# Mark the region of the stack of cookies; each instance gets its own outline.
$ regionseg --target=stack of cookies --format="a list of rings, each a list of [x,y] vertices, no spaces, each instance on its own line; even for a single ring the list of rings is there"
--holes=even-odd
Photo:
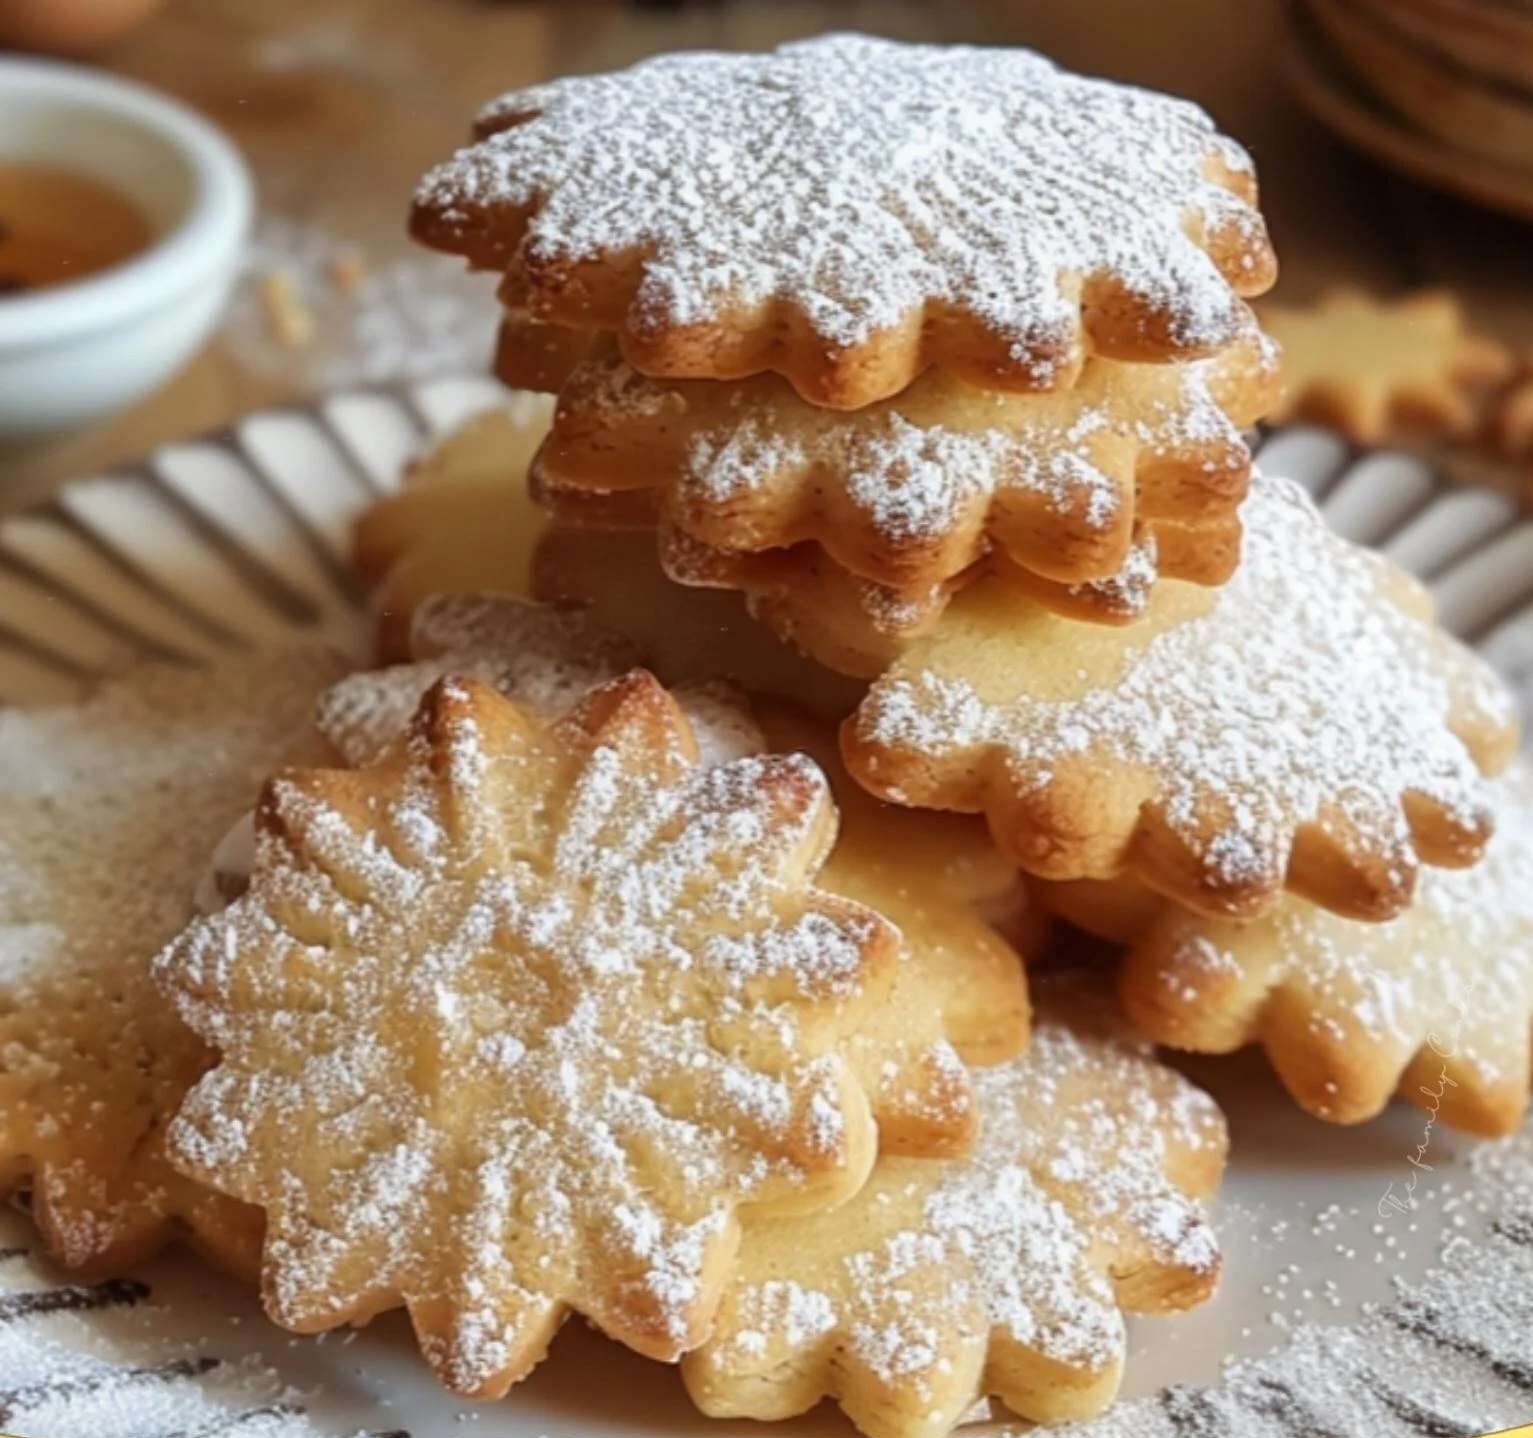
[[[415,232],[504,276],[500,373],[559,396],[527,475],[530,412],[474,424],[362,522],[357,551],[383,599],[386,667],[341,677],[294,664],[315,719],[244,728],[209,698],[226,762],[164,772],[189,719],[175,682],[150,673],[105,693],[72,720],[17,718],[0,784],[17,819],[0,841],[0,952],[25,959],[25,1001],[8,1010],[0,1151],[63,1257],[97,1271],[135,1258],[178,1228],[261,1282],[275,1320],[311,1332],[407,1307],[427,1361],[455,1393],[498,1398],[532,1370],[570,1312],[681,1374],[705,1413],[780,1420],[832,1397],[870,1438],[942,1438],[987,1394],[1038,1422],[1100,1412],[1122,1376],[1125,1312],[1170,1313],[1210,1295],[1222,1261],[1204,1209],[1227,1157],[1223,1116],[1145,1041],[1222,1052],[1259,1040],[1299,1103],[1331,1121],[1356,1121],[1443,1066],[1446,1122],[1504,1133],[1526,1106],[1533,993],[1533,780],[1516,768],[1512,703],[1483,665],[1434,627],[1424,594],[1393,568],[1331,535],[1298,486],[1254,471],[1242,432],[1270,402],[1275,360],[1245,305],[1275,274],[1247,158],[1190,105],[1064,74],[1029,52],[922,48],[840,36],[757,56],[687,55],[504,96],[481,116],[479,140],[423,182]],[[183,897],[161,873],[130,886],[89,822],[112,775],[120,844],[133,806],[196,816],[201,851],[260,761],[277,772],[216,852],[203,915],[176,934]],[[38,923],[35,895],[75,873],[90,903]],[[68,1109],[109,1113],[137,1142],[50,1123]],[[132,1020],[100,1033],[81,994],[119,994]],[[1054,913],[1125,949],[1089,965]],[[92,758],[112,735],[141,757],[130,773]],[[204,696],[259,681],[200,680]]]

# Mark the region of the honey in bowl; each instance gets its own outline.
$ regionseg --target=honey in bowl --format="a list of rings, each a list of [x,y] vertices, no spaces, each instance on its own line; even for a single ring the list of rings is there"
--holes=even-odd
[[[0,299],[83,279],[119,264],[150,247],[155,233],[145,215],[130,201],[102,182],[71,171],[44,165],[0,161]]]

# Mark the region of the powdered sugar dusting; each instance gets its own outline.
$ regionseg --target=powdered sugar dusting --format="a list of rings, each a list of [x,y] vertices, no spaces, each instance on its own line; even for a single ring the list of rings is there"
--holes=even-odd
[[[859,776],[882,784],[883,750],[970,770],[978,752],[995,751],[1005,759],[1004,782],[1022,794],[1048,788],[1056,765],[1090,754],[1104,762],[1107,774],[1146,774],[1155,808],[1199,857],[1209,885],[1281,881],[1298,826],[1317,822],[1356,836],[1362,847],[1408,875],[1416,865],[1402,800],[1419,795],[1468,829],[1487,821],[1485,785],[1449,722],[1503,734],[1515,724],[1513,702],[1488,668],[1383,596],[1396,581],[1379,560],[1329,534],[1309,498],[1293,482],[1257,475],[1241,514],[1247,532],[1243,563],[1230,583],[1209,597],[1178,587],[1139,629],[1080,643],[1116,646],[1106,681],[1050,700],[1029,698],[1026,639],[1006,653],[1002,633],[1055,635],[1028,620],[1027,606],[979,585],[958,598],[934,636],[915,645],[873,689],[858,716],[858,734],[878,755]],[[982,681],[963,672],[976,646],[989,655]]]
[[[439,678],[454,673],[485,680],[504,694],[548,715],[563,711],[596,686],[638,665],[639,653],[629,640],[597,625],[577,611],[541,606],[503,594],[436,595],[424,601],[413,617],[410,645],[414,663],[349,676],[326,691],[315,708],[320,731],[350,765],[370,763],[403,732],[421,697]]]
[[[72,1265],[101,1260],[122,1242],[141,1252],[143,1235],[186,1221],[196,1230],[221,1215],[217,1204],[166,1165],[157,1134],[207,1060],[202,1044],[175,1019],[149,983],[149,960],[192,914],[192,886],[220,835],[254,797],[262,779],[305,734],[312,695],[340,671],[338,661],[316,650],[254,658],[201,671],[145,666],[75,707],[0,711],[0,1099],[5,1116],[0,1164],[13,1180],[33,1175],[34,1204],[44,1210],[57,1257]]]
[[[1111,1275],[1156,1269],[1211,1282],[1220,1256],[1199,1204],[1177,1184],[1186,1157],[1217,1174],[1226,1142],[1223,1121],[1212,1101],[1139,1049],[1082,1035],[1052,1021],[1041,1026],[1027,1057],[972,1075],[980,1098],[981,1133],[972,1157],[955,1163],[882,1159],[868,1187],[846,1208],[812,1223],[748,1227],[742,1251],[744,1276],[728,1296],[720,1326],[687,1370],[691,1386],[735,1396],[784,1371],[824,1370],[826,1384],[856,1420],[862,1411],[918,1411],[933,1418],[933,1432],[954,1422],[972,1402],[981,1367],[990,1386],[1028,1410],[1027,1389],[1011,1345],[1085,1375],[1112,1376],[1123,1359],[1124,1332]],[[973,1363],[974,1347],[998,1340],[986,1364]],[[863,1377],[839,1387],[832,1372],[849,1366]]]
[[[1066,1438],[1287,1438],[1297,1434],[1405,1438],[1497,1432],[1526,1421],[1533,1392],[1527,1337],[1533,1329],[1533,1210],[1529,1204],[1533,1131],[1527,1128],[1503,1144],[1480,1146],[1469,1165],[1469,1182],[1450,1181],[1456,1192],[1445,1204],[1438,1264],[1418,1283],[1399,1283],[1392,1297],[1349,1324],[1304,1323],[1276,1351],[1231,1364],[1212,1387],[1179,1385],[1116,1407],[1100,1418],[1056,1430]]]
[[[1159,980],[1174,991],[1190,978],[1214,972],[1243,976],[1252,960],[1246,949],[1254,940],[1269,971],[1268,982],[1308,1014],[1307,1031],[1289,1041],[1302,1047],[1308,1039],[1347,1044],[1349,1069],[1367,1070],[1367,1056],[1379,1056],[1377,1103],[1385,1101],[1407,1059],[1424,1046],[1433,1049],[1457,1088],[1501,1091],[1519,1098],[1526,1093],[1533,1008],[1533,773],[1522,759],[1492,789],[1498,826],[1482,862],[1468,869],[1424,872],[1412,908],[1382,924],[1361,924],[1335,917],[1297,899],[1276,908],[1265,926],[1251,932],[1186,919],[1174,928]]]
[[[471,1393],[536,1361],[551,1323],[567,1304],[654,1356],[673,1356],[697,1341],[732,1241],[732,1209],[837,1180],[856,1141],[843,1103],[849,1076],[833,1050],[848,1011],[889,978],[895,937],[872,913],[804,888],[802,867],[827,814],[826,782],[805,758],[757,757],[707,769],[688,766],[676,714],[652,680],[634,675],[594,694],[572,717],[528,728],[530,710],[506,730],[505,703],[467,679],[442,681],[404,744],[373,770],[295,774],[268,792],[251,889],[222,916],[198,922],[160,958],[159,970],[187,1019],[221,1051],[222,1063],[196,1088],[171,1133],[182,1162],[268,1210],[271,1303],[282,1322],[321,1327],[404,1300],[427,1329],[426,1353],[447,1383]]]
[[[468,676],[492,684],[499,692],[544,715],[560,714],[596,687],[639,665],[640,652],[627,638],[598,624],[580,611],[535,604],[504,594],[433,595],[416,610],[410,635],[414,662],[351,675],[324,691],[316,706],[316,727],[346,763],[358,767],[375,761],[402,735],[422,696],[447,675]],[[688,720],[704,766],[747,756],[767,747],[742,695],[724,680],[680,685],[673,692]]]
[[[957,550],[955,570],[979,555],[989,513],[1004,535],[1007,516],[1020,503],[1097,534],[1109,528],[1133,502],[1136,452],[1153,459],[1194,453],[1202,464],[1241,462],[1248,457],[1243,437],[1215,400],[1209,384],[1221,357],[1173,367],[1121,365],[1099,360],[1068,396],[987,396],[947,375],[929,372],[899,397],[851,414],[818,409],[794,398],[780,381],[758,379],[735,389],[723,415],[716,414],[714,387],[678,386],[645,378],[620,358],[589,360],[572,378],[561,401],[581,430],[599,424],[617,452],[626,423],[651,424],[659,414],[688,432],[669,513],[685,527],[693,514],[738,527],[741,514],[778,513],[780,528],[763,533],[761,547],[790,542],[804,522],[804,485],[830,486],[835,493],[817,499],[827,522],[852,523],[894,549],[972,530],[972,543]]]
[[[1211,156],[1246,170],[1249,164],[1190,103],[1064,73],[1029,51],[907,45],[839,34],[757,55],[702,53],[662,56],[616,74],[562,80],[504,95],[482,115],[482,127],[499,130],[426,176],[417,201],[451,224],[490,206],[531,210],[522,252],[527,263],[580,262],[631,251],[646,256],[635,311],[650,325],[694,325],[774,302],[790,303],[829,346],[852,348],[934,302],[971,314],[1011,343],[1019,360],[1071,341],[1077,320],[1070,287],[1076,276],[1103,275],[1167,318],[1179,341],[1190,346],[1224,344],[1236,329],[1239,305],[1213,262],[1188,236],[1187,220],[1238,236],[1247,253],[1265,250],[1260,220],[1247,205],[1206,177]]]

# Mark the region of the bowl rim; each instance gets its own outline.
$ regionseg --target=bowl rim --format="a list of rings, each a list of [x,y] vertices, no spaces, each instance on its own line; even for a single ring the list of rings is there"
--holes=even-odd
[[[181,156],[191,170],[194,194],[184,217],[141,253],[98,274],[19,297],[7,297],[0,308],[0,351],[50,344],[85,333],[104,330],[166,305],[236,256],[250,231],[255,197],[249,171],[235,146],[221,131],[180,101],[135,81],[62,61],[0,55],[0,91],[8,91],[8,103],[22,109],[30,99],[67,101],[98,111],[103,120],[131,119]]]

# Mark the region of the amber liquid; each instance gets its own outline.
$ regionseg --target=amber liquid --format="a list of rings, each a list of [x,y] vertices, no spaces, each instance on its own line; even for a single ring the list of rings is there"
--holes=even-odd
[[[134,204],[101,182],[58,167],[0,161],[0,299],[78,280],[114,267],[149,247],[155,234],[146,217]]]

